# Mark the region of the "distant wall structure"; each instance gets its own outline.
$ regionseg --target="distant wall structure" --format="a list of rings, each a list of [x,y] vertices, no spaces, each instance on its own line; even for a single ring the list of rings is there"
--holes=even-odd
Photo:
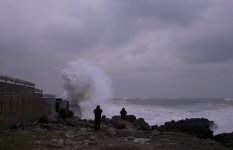
[[[44,115],[51,114],[55,113],[56,101],[56,97],[53,95],[43,94],[43,91],[39,89],[35,88],[35,84],[34,83],[15,78],[10,77],[2,75],[0,75],[0,126],[9,126],[18,123],[30,121],[37,119]]]

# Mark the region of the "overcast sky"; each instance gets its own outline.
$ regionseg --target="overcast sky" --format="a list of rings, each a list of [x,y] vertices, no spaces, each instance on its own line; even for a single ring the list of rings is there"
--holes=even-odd
[[[233,1],[229,0],[0,0],[0,73],[26,80],[36,83],[37,87],[43,89],[45,93],[56,94],[59,98],[63,91],[61,73],[62,69],[71,61],[78,59],[85,59],[93,64],[102,68],[112,78],[115,97],[233,97],[233,5]]]

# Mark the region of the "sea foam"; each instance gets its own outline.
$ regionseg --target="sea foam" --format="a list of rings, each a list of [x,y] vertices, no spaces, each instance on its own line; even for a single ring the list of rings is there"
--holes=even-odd
[[[112,99],[112,83],[111,79],[101,68],[94,65],[83,59],[81,60],[77,60],[69,63],[62,71],[62,76],[64,80],[64,95],[63,97],[70,101],[71,106],[74,111],[78,111],[78,107],[76,106],[80,106],[81,110],[81,117],[84,118],[91,118],[93,114],[92,115],[92,110],[98,105],[100,105],[107,108],[106,104],[109,99]]]

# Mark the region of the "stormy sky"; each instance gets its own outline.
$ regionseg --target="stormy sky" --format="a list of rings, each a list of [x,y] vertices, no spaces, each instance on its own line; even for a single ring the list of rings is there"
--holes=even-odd
[[[0,73],[6,75],[20,78],[36,83],[37,87],[43,89],[45,93],[56,94],[59,98],[63,91],[61,73],[62,69],[71,61],[78,59],[85,59],[93,64],[102,68],[112,78],[115,97],[233,97],[233,20],[232,13],[233,1],[229,0],[120,0],[0,0]]]

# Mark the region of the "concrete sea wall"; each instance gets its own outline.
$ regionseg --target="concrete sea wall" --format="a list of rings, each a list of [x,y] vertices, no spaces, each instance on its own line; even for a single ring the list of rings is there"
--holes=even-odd
[[[51,114],[55,113],[55,108],[56,98],[50,95],[44,95],[42,90],[34,88],[35,84],[26,84],[25,85],[23,80],[16,80],[21,82],[14,82],[14,80],[10,80],[10,81],[4,78],[5,79],[2,79],[0,75],[0,126],[4,127],[5,126],[10,126],[14,124],[19,123],[30,121],[32,121],[39,118],[44,115]],[[26,83],[30,83],[31,82],[24,82]]]

